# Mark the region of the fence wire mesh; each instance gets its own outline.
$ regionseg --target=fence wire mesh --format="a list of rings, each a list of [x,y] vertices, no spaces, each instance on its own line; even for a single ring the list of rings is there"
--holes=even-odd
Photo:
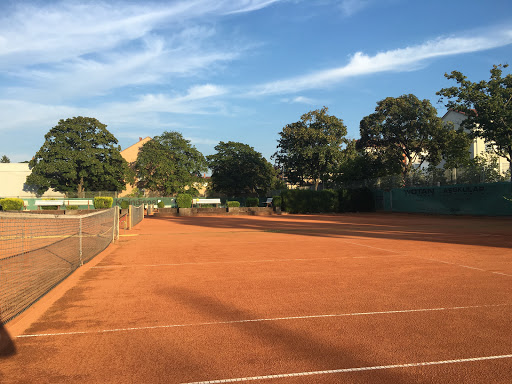
[[[22,312],[70,274],[81,265],[91,259],[107,247],[113,240],[117,233],[118,219],[118,210],[114,208],[81,216],[32,215],[30,214],[0,213],[0,322],[5,323]]]
[[[141,206],[131,206],[131,225],[132,227],[136,225],[141,222],[144,218],[144,205],[139,205]]]

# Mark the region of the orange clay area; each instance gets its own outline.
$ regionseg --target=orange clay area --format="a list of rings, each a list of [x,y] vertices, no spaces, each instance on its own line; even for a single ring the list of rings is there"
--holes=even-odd
[[[0,383],[229,383],[234,382],[269,383],[512,383],[512,219],[386,214],[290,215],[263,217],[149,217],[130,231],[121,231],[121,239],[75,273],[42,300],[6,326],[17,347],[17,354],[0,360]]]

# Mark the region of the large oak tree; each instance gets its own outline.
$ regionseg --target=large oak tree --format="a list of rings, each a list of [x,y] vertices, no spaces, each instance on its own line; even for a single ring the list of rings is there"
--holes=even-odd
[[[281,168],[288,182],[301,185],[313,182],[316,191],[320,182],[325,182],[333,178],[333,174],[338,171],[342,150],[342,146],[346,141],[347,129],[342,120],[332,115],[327,114],[329,108],[323,107],[322,109],[311,111],[301,116],[299,121],[286,125],[279,134],[277,151],[272,157],[276,159],[276,164]]]
[[[141,148],[134,166],[137,178],[137,187],[164,196],[168,196],[187,191],[194,190],[196,183],[202,181],[202,173],[207,170],[207,164],[203,155],[186,139],[178,132],[170,131],[162,134],[145,143]]]
[[[220,192],[232,196],[252,194],[263,194],[269,191],[276,177],[276,173],[271,164],[258,152],[248,145],[242,143],[230,141],[226,143],[221,141],[215,148],[217,153],[207,156],[208,165],[212,172],[211,179],[212,183],[211,187],[213,191]]]
[[[389,175],[400,171],[405,179],[409,175],[414,165],[421,166],[425,161],[434,166],[440,163],[443,157],[458,156],[464,153],[450,151],[449,141],[457,140],[458,135],[463,135],[463,132],[452,131],[437,115],[437,111],[428,100],[419,100],[415,95],[410,94],[397,97],[389,97],[378,102],[375,112],[363,118],[360,124],[360,130],[361,138],[358,143],[361,148],[375,156],[387,167]]]
[[[35,191],[39,194],[43,194],[50,188],[60,192],[76,192],[80,194],[85,191],[121,191],[125,189],[126,182],[130,180],[130,171],[127,163],[121,155],[117,139],[106,129],[106,125],[94,118],[84,117],[75,117],[62,120],[45,135],[45,142],[29,163],[31,174],[26,178],[27,189]]]

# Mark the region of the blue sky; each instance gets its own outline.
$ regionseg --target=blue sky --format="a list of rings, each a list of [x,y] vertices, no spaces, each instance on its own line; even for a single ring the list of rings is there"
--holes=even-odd
[[[172,130],[180,132],[205,155],[214,153],[214,146],[220,141],[238,141],[251,145],[268,159],[275,152],[278,134],[285,125],[299,120],[303,113],[326,106],[347,125],[349,138],[359,138],[359,120],[374,111],[377,101],[410,93],[431,100],[441,117],[445,111],[435,92],[454,84],[443,77],[444,73],[459,69],[473,81],[487,79],[492,64],[509,63],[512,55],[512,2],[508,0],[429,0],[245,0],[103,1],[0,0],[0,156],[5,154],[14,162],[29,160],[44,142],[44,135],[62,119],[78,116],[94,117],[107,125],[123,149],[135,143],[139,137],[153,136]]]

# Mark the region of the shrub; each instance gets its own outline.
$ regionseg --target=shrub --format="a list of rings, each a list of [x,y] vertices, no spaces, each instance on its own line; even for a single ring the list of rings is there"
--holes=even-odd
[[[283,191],[281,195],[282,199],[282,205],[283,209],[291,213],[321,213],[338,212],[338,192],[331,190],[314,191],[312,190],[299,190],[289,190]]]
[[[157,204],[158,209],[159,208],[163,208],[165,207],[165,203],[163,201],[159,201]]]
[[[16,198],[3,198],[5,199],[0,199],[0,204],[2,207],[3,211],[10,210],[22,210],[24,206],[24,202],[22,199]]]
[[[125,200],[122,200],[120,204],[121,209],[128,209],[130,204],[129,201]]]
[[[350,189],[342,189],[338,191],[339,208],[340,212],[370,212],[375,211],[375,201],[373,193],[370,189],[365,187],[366,188]]]
[[[240,202],[238,201],[227,201],[226,204],[227,207],[240,207]]]
[[[275,207],[281,207],[282,201],[282,200],[281,196],[273,196],[272,199],[272,205]]]
[[[259,199],[255,197],[248,197],[246,200],[246,206],[249,207],[258,207],[259,203]]]
[[[190,208],[192,205],[192,196],[188,194],[178,194],[176,198],[176,203],[177,201],[178,208]]]
[[[111,197],[94,197],[94,205],[95,209],[111,208],[113,204],[113,198]]]
[[[65,208],[67,210],[78,210],[79,207],[76,205],[66,205]]]

